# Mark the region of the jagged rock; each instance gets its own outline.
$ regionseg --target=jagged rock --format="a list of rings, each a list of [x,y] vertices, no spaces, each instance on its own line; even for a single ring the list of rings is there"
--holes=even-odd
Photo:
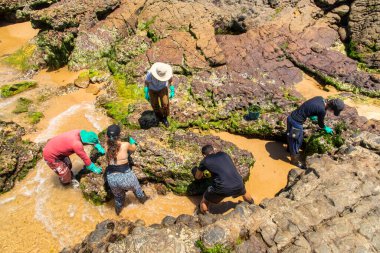
[[[267,200],[264,207],[241,203],[235,210],[228,214],[220,216],[211,223],[207,222],[200,227],[190,227],[184,223],[178,224],[170,223],[164,228],[155,229],[150,227],[143,230],[138,234],[129,234],[119,241],[107,242],[103,239],[98,240],[99,246],[105,243],[109,252],[143,252],[151,250],[162,252],[198,252],[197,246],[204,250],[214,247],[221,249],[231,249],[235,252],[261,252],[316,252],[323,251],[352,252],[356,250],[361,250],[365,252],[375,252],[379,251],[378,236],[380,229],[380,213],[379,204],[380,196],[378,167],[380,167],[380,159],[377,148],[366,149],[360,143],[369,143],[380,136],[363,133],[347,141],[352,144],[353,149],[348,153],[343,146],[337,157],[326,155],[315,155],[307,159],[308,170],[301,172],[298,182],[293,182],[277,197]],[[65,252],[81,252],[86,247],[88,239],[84,239],[83,243],[73,248],[67,248]],[[319,176],[314,173],[309,173],[310,169],[315,170]],[[191,219],[186,215],[187,220]]]
[[[350,39],[349,52],[351,56],[364,62],[374,68],[380,68],[380,42],[378,34],[379,34],[380,20],[380,5],[379,1],[373,0],[357,0],[352,2],[348,23],[348,28],[350,35]]]
[[[75,86],[79,87],[80,88],[87,88],[90,84],[90,79],[88,75],[80,75],[74,82]]]
[[[130,134],[138,143],[138,149],[131,157],[130,162],[136,175],[142,183],[153,182],[163,184],[168,188],[178,194],[193,195],[202,194],[210,183],[210,179],[195,180],[191,172],[192,168],[198,166],[202,159],[201,150],[202,145],[212,144],[216,150],[224,151],[230,154],[239,172],[245,181],[249,178],[250,169],[254,162],[252,154],[246,151],[242,150],[230,143],[213,136],[202,136],[194,133],[181,130],[174,132],[170,132],[166,131],[161,128],[152,128],[148,130],[124,131],[122,135],[127,139]],[[105,187],[103,176],[92,173],[85,173],[79,176],[82,191],[85,197],[97,204],[108,200],[109,196]],[[96,159],[104,170],[107,164],[105,157],[96,158],[96,152],[93,157],[94,163]]]
[[[30,14],[33,10],[37,10],[41,8],[45,8],[54,3],[58,1],[59,0],[27,0],[29,1],[21,0],[0,0],[0,20],[4,19],[3,20],[20,22],[28,20],[30,16]]]
[[[0,193],[8,191],[13,188],[16,180],[21,180],[28,174],[29,170],[34,168],[40,156],[41,147],[28,141],[23,141],[22,138],[25,134],[25,129],[13,122],[8,122],[0,121]]]

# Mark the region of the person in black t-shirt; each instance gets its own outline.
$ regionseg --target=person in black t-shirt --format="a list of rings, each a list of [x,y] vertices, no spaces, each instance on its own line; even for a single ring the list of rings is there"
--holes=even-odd
[[[287,137],[288,145],[291,156],[291,163],[303,169],[303,165],[300,160],[299,151],[303,141],[303,123],[309,118],[313,121],[318,123],[319,127],[323,129],[329,134],[333,134],[333,130],[329,127],[325,125],[324,121],[326,114],[327,110],[333,111],[335,116],[339,116],[340,112],[345,108],[344,102],[340,99],[336,99],[326,100],[321,96],[317,96],[304,102],[299,108],[294,111],[288,116],[287,121]]]
[[[213,148],[211,145],[207,145],[202,148],[202,153],[204,157],[199,167],[196,171],[194,177],[199,180],[204,177],[204,170],[208,170],[211,174],[213,182],[208,188],[204,194],[200,205],[200,209],[202,213],[208,212],[208,207],[210,202],[216,204],[220,203],[226,197],[235,197],[243,196],[243,199],[249,203],[253,204],[253,200],[250,194],[246,190],[242,178],[238,172],[230,156],[223,152],[219,152],[215,153]]]

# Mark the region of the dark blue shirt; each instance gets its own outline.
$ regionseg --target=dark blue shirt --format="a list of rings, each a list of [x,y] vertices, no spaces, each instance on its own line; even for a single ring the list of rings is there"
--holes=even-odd
[[[199,170],[203,172],[206,170],[210,171],[213,181],[213,186],[216,192],[220,194],[233,194],[241,190],[244,186],[243,180],[241,176],[238,172],[230,156],[223,152],[219,152],[214,154],[211,154],[204,158],[200,165]]]
[[[306,121],[308,117],[315,116],[319,117],[318,118],[318,124],[322,129],[324,126],[324,120],[326,113],[324,97],[318,96],[304,102],[300,107],[291,113],[291,117],[296,121],[302,124]]]

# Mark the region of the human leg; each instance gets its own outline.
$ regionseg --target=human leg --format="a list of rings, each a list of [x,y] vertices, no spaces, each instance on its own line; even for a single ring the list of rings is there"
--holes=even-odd
[[[128,174],[129,187],[133,192],[137,199],[143,204],[148,200],[148,198],[145,193],[142,189],[140,184],[137,178],[133,172],[131,170]]]
[[[50,162],[46,161],[47,165],[57,174],[61,183],[61,184],[66,185],[70,184],[73,177],[72,170],[71,172],[72,165],[71,161],[69,157],[64,157],[61,159],[53,161],[55,162]]]
[[[125,199],[125,193],[126,191],[124,187],[122,182],[123,180],[121,177],[123,173],[112,173],[107,175],[107,182],[115,198],[115,211],[117,215],[119,215],[124,205]]]
[[[159,99],[159,93],[157,91],[149,90],[150,101],[152,108],[153,109],[155,113],[157,118],[160,119],[162,118],[162,113],[160,108]]]
[[[163,124],[167,127],[169,127],[169,123],[167,119],[167,118],[169,114],[169,103],[168,88],[165,87],[165,88],[160,91],[159,94],[159,98],[161,106],[161,112],[163,117],[162,120]]]

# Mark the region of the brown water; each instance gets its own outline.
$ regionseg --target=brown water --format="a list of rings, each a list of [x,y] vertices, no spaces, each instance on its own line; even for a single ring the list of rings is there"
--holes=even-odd
[[[46,166],[44,162],[40,160],[34,170],[29,173],[26,178],[17,184],[13,190],[0,196],[0,225],[0,252],[56,252],[64,246],[71,245],[78,243],[92,230],[98,222],[108,218],[116,218],[113,208],[113,203],[108,203],[103,206],[95,206],[85,201],[79,189],[67,188],[62,187],[54,173]],[[109,119],[95,108],[94,103],[96,96],[89,90],[82,89],[66,95],[52,98],[42,104],[41,109],[45,116],[40,123],[36,125],[36,132],[25,137],[36,142],[43,142],[55,135],[73,129],[85,129],[99,131],[103,129],[110,123]],[[253,153],[256,159],[255,165],[252,169],[250,178],[246,185],[248,190],[253,196],[257,204],[264,199],[272,197],[285,186],[288,172],[292,167],[289,162],[285,149],[281,143],[247,138],[226,133],[214,133],[225,140],[233,142],[241,148],[246,149]],[[189,214],[193,213],[199,198],[182,197],[171,194],[164,196],[157,196],[146,186],[147,193],[153,198],[143,205],[139,204],[133,196],[128,195],[128,204],[121,214],[121,218],[133,220],[142,219],[148,224],[158,223],[167,215],[177,216],[184,213]],[[54,72],[42,71],[32,77],[40,83],[38,88],[8,99],[0,99],[0,112],[10,112],[18,96],[36,97],[40,88],[47,87],[58,87],[73,82],[79,73],[68,71],[67,67]],[[1,40],[0,45],[0,55],[7,54],[14,52],[35,35],[37,31],[32,29],[28,22],[15,25],[0,27]],[[0,66],[0,85],[8,80],[14,80],[18,78],[19,72],[6,66]],[[242,199],[226,199],[223,204],[211,209],[217,212],[223,212],[228,210]],[[76,156],[72,156],[75,173],[84,165]],[[1,119],[17,119],[12,113],[0,114]],[[310,95],[320,94],[320,88],[309,91]]]

